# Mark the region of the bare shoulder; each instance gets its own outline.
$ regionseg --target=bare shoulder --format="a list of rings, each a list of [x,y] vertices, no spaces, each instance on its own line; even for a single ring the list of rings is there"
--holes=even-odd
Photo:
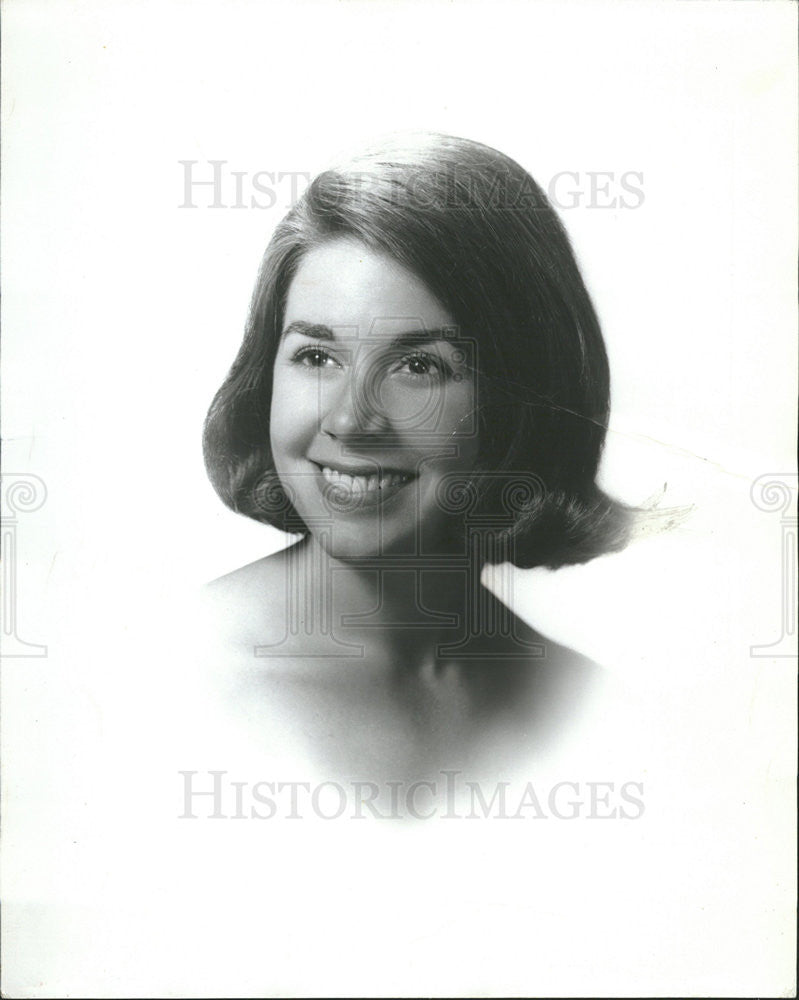
[[[572,714],[582,706],[589,704],[603,687],[607,678],[607,671],[588,656],[550,638],[498,601],[497,608],[503,609],[506,626],[494,639],[493,662],[494,677],[503,677],[503,688],[506,693],[511,693],[514,704],[524,717],[538,719],[539,727]]]
[[[203,593],[212,598],[221,598],[239,596],[248,592],[256,585],[264,586],[276,581],[285,562],[285,555],[287,550],[284,549],[261,558],[210,581],[203,586]]]
[[[602,667],[586,655],[556,641],[542,633],[527,619],[509,608],[498,599],[495,599],[495,619],[507,622],[506,627],[500,631],[497,637],[499,651],[507,647],[510,656],[515,651],[529,650],[528,664],[534,667],[587,679],[602,672]]]
[[[248,644],[269,643],[277,631],[284,627],[287,602],[287,585],[288,549],[284,549],[245,565],[206,584],[201,591],[202,608],[208,617],[206,624],[221,639]]]
[[[543,634],[529,626],[525,626],[529,631],[531,641],[535,642],[541,651],[540,656],[541,662],[545,664],[552,670],[568,674],[574,677],[588,680],[603,672],[602,666],[586,655],[572,648],[562,644]]]

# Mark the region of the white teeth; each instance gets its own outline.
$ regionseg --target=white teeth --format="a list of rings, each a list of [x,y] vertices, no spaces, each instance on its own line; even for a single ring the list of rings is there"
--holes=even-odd
[[[366,475],[353,475],[336,470],[329,467],[322,467],[322,474],[326,481],[350,492],[357,492],[366,493],[398,486],[407,482],[410,476],[402,473],[387,473],[380,477],[376,474]]]

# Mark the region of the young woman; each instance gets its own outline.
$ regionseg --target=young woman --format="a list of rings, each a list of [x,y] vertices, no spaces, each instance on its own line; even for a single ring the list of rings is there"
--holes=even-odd
[[[580,563],[625,544],[629,513],[594,483],[608,420],[610,374],[600,328],[563,227],[537,184],[523,168],[496,150],[466,139],[434,134],[394,140],[319,175],[278,227],[265,253],[241,350],[210,408],[203,439],[209,477],[224,503],[239,513],[302,536],[292,546],[216,580],[208,589],[235,659],[249,716],[282,728],[318,761],[350,772],[412,774],[536,751],[562,726],[594,671],[590,662],[540,636],[480,582],[486,565],[553,566]]]

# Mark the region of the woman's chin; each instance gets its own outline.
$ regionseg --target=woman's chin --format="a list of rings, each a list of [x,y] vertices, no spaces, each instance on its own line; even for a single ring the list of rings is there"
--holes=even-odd
[[[331,558],[344,562],[378,559],[388,556],[411,556],[417,554],[418,546],[413,536],[397,535],[366,528],[335,530],[330,534],[323,534],[316,538],[319,544]]]
[[[406,530],[387,524],[352,523],[348,524],[337,524],[331,529],[314,535],[318,545],[332,558],[342,562],[401,557],[417,559],[462,555],[464,550],[463,539],[454,532],[441,529],[418,532],[413,525]]]

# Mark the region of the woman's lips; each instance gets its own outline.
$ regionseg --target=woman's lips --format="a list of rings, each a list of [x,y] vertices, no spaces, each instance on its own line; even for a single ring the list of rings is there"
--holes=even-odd
[[[348,507],[370,506],[394,495],[416,477],[415,473],[384,469],[379,472],[361,472],[347,471],[317,462],[313,462],[322,475],[324,492],[337,504],[342,502]]]

